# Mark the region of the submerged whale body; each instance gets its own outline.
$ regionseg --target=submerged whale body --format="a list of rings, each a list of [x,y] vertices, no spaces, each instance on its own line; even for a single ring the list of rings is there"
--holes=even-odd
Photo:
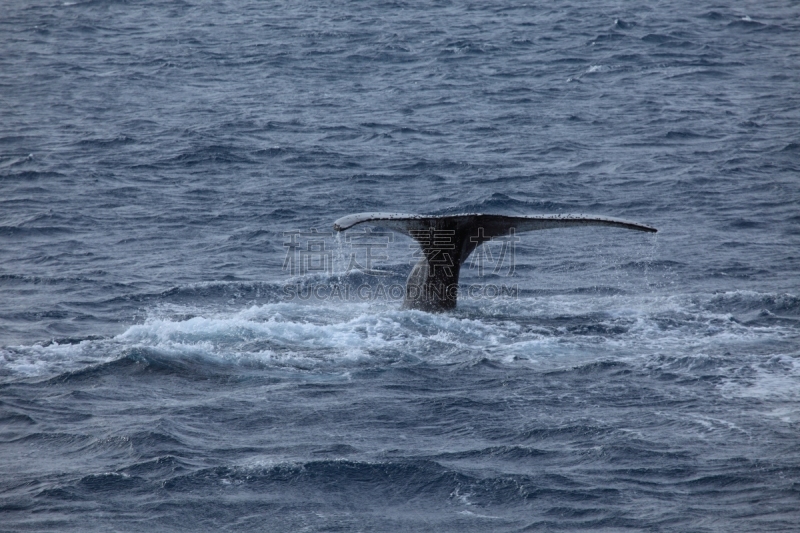
[[[349,215],[334,221],[335,231],[343,231],[364,223],[393,230],[411,237],[420,245],[422,257],[412,270],[407,281],[403,308],[433,312],[440,312],[455,308],[457,302],[460,267],[477,246],[492,238],[530,231],[581,226],[608,226],[647,232],[656,232],[656,228],[616,218],[573,215],[512,216],[482,214],[469,214],[434,216],[391,213],[370,212]]]

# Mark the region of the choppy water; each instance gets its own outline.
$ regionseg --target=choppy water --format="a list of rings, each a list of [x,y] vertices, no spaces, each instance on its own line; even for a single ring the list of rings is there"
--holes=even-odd
[[[790,531],[800,523],[800,278],[800,5],[793,1],[725,4],[681,1],[657,7],[617,2],[512,3],[98,2],[6,2],[0,13],[0,529],[12,531],[239,531]],[[367,210],[431,213],[488,212],[511,214],[586,213],[627,218],[659,227],[658,237],[604,228],[522,234],[512,271],[464,271],[463,287],[514,287],[514,295],[464,297],[454,313],[434,315],[402,310],[392,297],[332,298],[333,290],[402,285],[414,259],[410,240],[400,236],[380,249],[379,276],[347,269],[349,256],[366,252],[345,238],[325,237],[331,271],[292,274],[284,269],[290,232],[329,232],[336,217]],[[306,288],[323,288],[322,298],[300,298]]]

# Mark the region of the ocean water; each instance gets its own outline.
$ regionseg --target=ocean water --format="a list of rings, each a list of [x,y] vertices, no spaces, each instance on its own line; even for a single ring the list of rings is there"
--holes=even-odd
[[[799,531],[800,513],[800,6],[797,2],[554,2],[202,2],[9,0],[0,9],[0,531]],[[604,227],[522,233],[514,247],[488,242],[463,269],[459,308],[443,315],[401,309],[398,293],[419,253],[408,237],[361,231],[333,235],[333,220],[362,210],[417,213],[590,214],[625,218],[656,226],[656,236]]]

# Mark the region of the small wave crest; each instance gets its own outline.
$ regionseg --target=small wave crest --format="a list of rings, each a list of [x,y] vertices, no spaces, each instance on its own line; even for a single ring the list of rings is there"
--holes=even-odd
[[[200,308],[189,305],[164,304],[150,310],[146,319],[114,337],[78,339],[0,349],[0,374],[6,378],[60,375],[126,358],[179,371],[203,370],[208,364],[322,370],[403,363],[451,364],[487,360],[502,364],[549,364],[562,358],[651,359],[667,355],[724,357],[728,353],[788,353],[798,337],[798,297],[792,295],[736,292],[706,295],[657,296],[614,294],[565,294],[489,301],[465,297],[455,313],[434,314],[399,309],[397,302],[300,303],[292,301],[253,305],[239,310]]]

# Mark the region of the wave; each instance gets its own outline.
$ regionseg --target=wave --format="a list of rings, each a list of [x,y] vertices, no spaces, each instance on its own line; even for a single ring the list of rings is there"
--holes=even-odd
[[[657,363],[665,357],[685,358],[695,364],[700,357],[729,359],[729,354],[793,354],[800,332],[800,297],[794,295],[738,291],[726,293],[672,296],[589,293],[540,295],[536,297],[478,298],[464,297],[454,313],[434,314],[400,309],[397,301],[275,301],[239,309],[202,307],[188,303],[161,304],[149,310],[147,318],[113,337],[70,339],[0,349],[0,375],[5,379],[91,379],[106,373],[174,373],[187,376],[234,372],[236,368],[282,368],[296,371],[339,372],[365,367],[384,367],[399,363],[444,365],[483,362],[504,365],[554,365],[576,360],[619,362],[638,359],[672,367],[677,363]]]

